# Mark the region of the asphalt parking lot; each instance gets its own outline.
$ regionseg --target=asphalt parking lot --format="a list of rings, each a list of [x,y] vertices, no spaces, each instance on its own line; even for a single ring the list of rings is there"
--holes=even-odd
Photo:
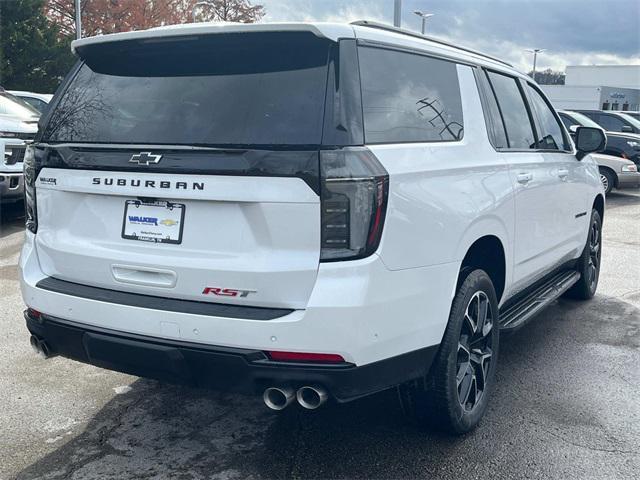
[[[3,208],[0,237],[0,479],[106,479],[385,478],[560,478],[567,479],[636,478],[640,469],[640,197],[640,193],[612,193],[605,216],[603,266],[598,296],[588,303],[560,300],[524,329],[503,340],[497,386],[488,412],[479,429],[464,437],[454,438],[416,428],[404,420],[392,391],[345,405],[329,405],[311,413],[294,406],[277,415],[267,410],[259,399],[168,385],[111,372],[59,358],[43,361],[31,351],[22,315],[23,305],[19,291],[17,263],[23,237],[21,213],[17,208]]]

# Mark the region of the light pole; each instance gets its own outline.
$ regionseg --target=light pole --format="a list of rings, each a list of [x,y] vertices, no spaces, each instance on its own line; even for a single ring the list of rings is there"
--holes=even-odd
[[[403,0],[394,0],[394,26],[400,28],[401,26],[402,1]]]
[[[419,10],[412,12],[422,18],[422,21],[421,32],[424,36],[426,29],[426,20],[429,18],[434,16],[434,14],[428,13],[423,12]]]
[[[75,19],[76,35],[76,39],[80,39],[82,37],[81,14],[81,0],[76,0],[74,1],[75,11]]]
[[[527,52],[533,53],[533,66],[532,77],[535,82],[536,73],[537,57],[538,54],[547,51],[544,49],[526,49]]]

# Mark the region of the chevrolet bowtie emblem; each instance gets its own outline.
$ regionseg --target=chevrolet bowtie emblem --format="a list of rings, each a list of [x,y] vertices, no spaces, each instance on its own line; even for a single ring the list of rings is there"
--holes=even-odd
[[[134,163],[141,165],[157,164],[161,159],[163,155],[155,155],[150,152],[141,152],[132,156],[129,162]]]

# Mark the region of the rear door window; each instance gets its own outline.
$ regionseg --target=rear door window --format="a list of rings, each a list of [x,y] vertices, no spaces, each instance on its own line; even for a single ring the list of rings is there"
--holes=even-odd
[[[521,92],[516,79],[512,77],[494,72],[486,72],[491,84],[501,111],[507,133],[509,148],[516,149],[536,149],[535,137],[523,96]]]
[[[463,138],[463,112],[456,64],[451,62],[414,53],[371,47],[359,47],[359,58],[362,87],[362,97],[366,143],[383,143],[457,141]]]
[[[569,148],[564,135],[562,129],[551,108],[543,97],[534,87],[527,83],[526,88],[533,109],[535,113],[537,133],[538,133],[538,143],[537,148],[548,150],[568,150]]]
[[[43,140],[53,142],[112,143],[190,145],[317,145],[321,143],[327,78],[327,67],[330,42],[307,32],[219,34],[193,38],[134,41],[97,45],[80,52],[85,61],[61,98],[44,131]]]

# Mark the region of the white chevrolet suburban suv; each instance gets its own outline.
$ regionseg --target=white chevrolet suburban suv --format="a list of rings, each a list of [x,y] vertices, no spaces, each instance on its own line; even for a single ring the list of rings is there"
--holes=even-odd
[[[358,22],[351,24],[186,25],[81,39],[72,44],[79,61],[58,91],[25,158],[27,234],[20,262],[26,321],[34,348],[45,356],[58,355],[110,369],[158,379],[261,395],[268,406],[279,411],[294,402],[313,410],[329,399],[344,402],[396,387],[404,409],[420,422],[432,422],[459,434],[475,427],[484,413],[495,378],[500,331],[515,330],[563,293],[586,300],[594,295],[598,280],[604,198],[597,165],[587,153],[602,149],[607,139],[600,129],[578,128],[575,145],[539,87],[506,63],[483,54],[381,24]]]

